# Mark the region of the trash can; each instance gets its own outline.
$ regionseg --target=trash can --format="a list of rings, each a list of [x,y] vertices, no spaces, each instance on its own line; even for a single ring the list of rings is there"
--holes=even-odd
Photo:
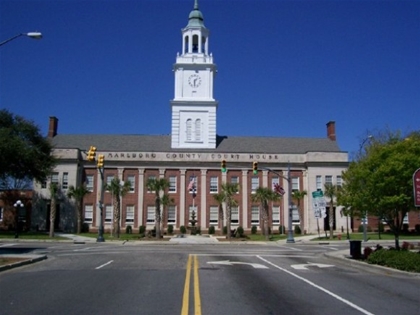
[[[351,240],[350,243],[350,255],[355,259],[360,259],[361,255],[361,245],[362,241],[358,240]]]

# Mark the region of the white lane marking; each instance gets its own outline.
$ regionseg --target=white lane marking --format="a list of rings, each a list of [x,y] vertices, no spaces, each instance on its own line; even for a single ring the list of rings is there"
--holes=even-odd
[[[264,265],[260,264],[253,263],[237,262],[232,261],[228,260],[224,260],[226,261],[219,261],[207,262],[207,264],[208,264],[227,265],[232,266],[236,264],[247,265],[251,266],[256,269],[268,269],[268,267]]]
[[[9,247],[17,245],[18,244],[4,244],[0,245],[0,247]]]
[[[349,301],[318,285],[306,279],[275,264],[259,256],[256,257],[259,258],[259,259],[276,268],[284,272],[285,272],[294,277],[305,282],[310,285],[318,289],[340,301],[346,304],[364,314],[369,315],[373,315],[375,314],[371,313],[364,309]]]
[[[295,264],[290,266],[293,268],[299,270],[308,270],[308,268],[306,267],[313,266],[320,268],[334,267],[334,265],[321,264],[315,263],[307,262],[307,264]]]
[[[108,262],[95,268],[96,269],[101,269],[101,268],[110,264],[114,261],[112,260]]]

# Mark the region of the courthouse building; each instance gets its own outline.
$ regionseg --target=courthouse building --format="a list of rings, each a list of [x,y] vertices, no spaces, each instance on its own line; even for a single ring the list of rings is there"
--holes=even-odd
[[[293,225],[302,223],[303,229],[309,233],[317,233],[317,222],[323,231],[325,219],[316,220],[312,205],[312,192],[323,189],[325,183],[341,185],[341,175],[348,165],[348,153],[340,150],[336,141],[335,122],[331,121],[326,124],[326,138],[296,138],[221,136],[217,134],[217,110],[219,103],[214,97],[214,84],[216,69],[213,56],[209,51],[209,32],[205,25],[196,0],[186,27],[182,29],[182,52],[176,56],[176,62],[173,67],[175,84],[174,96],[170,103],[172,112],[171,135],[94,135],[60,134],[57,117],[50,117],[48,137],[54,146],[53,154],[58,158],[58,163],[52,176],[47,183],[35,183],[32,216],[32,225],[47,230],[49,223],[49,182],[58,182],[60,189],[56,225],[57,230],[75,231],[75,204],[65,196],[70,185],[79,186],[85,183],[91,192],[83,199],[84,219],[92,231],[98,229],[100,216],[99,201],[102,180],[95,163],[87,161],[86,156],[90,146],[95,146],[98,154],[105,155],[104,181],[109,182],[114,176],[131,183],[131,191],[122,197],[121,214],[121,224],[122,230],[129,225],[136,231],[142,226],[153,229],[155,217],[154,193],[147,190],[146,183],[149,178],[165,178],[171,183],[167,192],[173,202],[168,208],[168,216],[166,226],[170,224],[177,230],[182,226],[188,226],[192,211],[196,213],[199,226],[204,234],[211,225],[219,230],[226,224],[218,220],[218,204],[213,196],[221,191],[221,184],[225,182],[239,183],[239,191],[235,198],[238,205],[232,209],[232,228],[240,226],[249,231],[252,226],[261,227],[260,205],[252,201],[251,197],[258,187],[272,187],[277,183],[287,191],[290,183],[293,190],[305,190],[308,194],[299,202],[305,211],[301,223],[296,208],[297,202],[293,199],[292,216]],[[280,225],[289,226],[289,197],[286,193],[279,201],[270,203],[270,227],[277,232]],[[112,216],[112,194],[104,192],[104,226],[106,231],[111,228]],[[337,206],[334,212],[334,229],[339,230],[346,227],[346,220]],[[196,187],[195,194],[187,188],[193,179]],[[254,162],[258,162],[259,173],[254,174],[252,168]],[[226,172],[221,171],[221,160],[226,160]]]

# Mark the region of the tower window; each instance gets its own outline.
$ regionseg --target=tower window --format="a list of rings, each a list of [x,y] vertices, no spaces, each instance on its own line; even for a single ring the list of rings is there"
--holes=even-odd
[[[191,142],[196,142],[201,141],[201,133],[202,135],[201,126],[201,119],[196,119],[193,123],[193,120],[192,119],[188,119],[186,122],[186,141]]]

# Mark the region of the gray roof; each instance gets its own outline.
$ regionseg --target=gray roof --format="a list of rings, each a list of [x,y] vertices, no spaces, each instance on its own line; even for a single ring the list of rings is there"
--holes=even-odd
[[[60,134],[51,139],[52,143],[55,148],[60,148],[88,150],[91,145],[96,146],[98,151],[153,152],[209,152],[232,153],[251,153],[304,154],[308,152],[341,152],[336,141],[333,141],[327,138],[293,138],[265,137],[217,136],[217,147],[214,149],[171,149],[171,135],[66,135],[60,135]]]

